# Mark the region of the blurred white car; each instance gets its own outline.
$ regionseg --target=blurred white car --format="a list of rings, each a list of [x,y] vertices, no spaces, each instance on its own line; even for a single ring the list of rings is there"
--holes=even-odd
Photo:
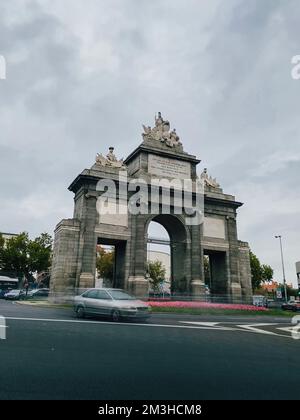
[[[77,317],[81,318],[87,315],[96,315],[109,317],[114,321],[118,321],[125,318],[144,320],[150,316],[150,307],[142,301],[130,295],[125,291],[121,289],[103,288],[94,288],[86,291],[80,295],[74,298],[74,309]]]

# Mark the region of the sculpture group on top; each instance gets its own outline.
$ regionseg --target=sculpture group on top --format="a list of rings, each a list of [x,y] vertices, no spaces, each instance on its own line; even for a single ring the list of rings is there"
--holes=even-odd
[[[118,168],[126,167],[125,166],[123,162],[123,159],[118,160],[115,155],[114,152],[114,147],[109,147],[109,151],[106,157],[101,154],[98,153],[96,157],[96,163],[101,165],[102,166],[108,166]]]
[[[175,128],[170,132],[170,125],[169,121],[163,119],[160,112],[158,112],[158,117],[155,116],[155,125],[152,129],[149,125],[147,128],[144,124],[143,126],[144,132],[142,134],[144,141],[149,141],[153,140],[155,141],[159,141],[167,146],[171,148],[179,148],[182,152],[182,144],[179,137],[176,132]]]

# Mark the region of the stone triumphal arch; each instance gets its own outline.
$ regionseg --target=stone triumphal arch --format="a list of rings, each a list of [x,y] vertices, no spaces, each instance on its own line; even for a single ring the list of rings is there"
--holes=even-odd
[[[51,288],[54,296],[73,294],[83,289],[95,286],[96,251],[97,244],[113,245],[115,249],[115,276],[114,287],[123,287],[138,296],[147,296],[149,286],[146,272],[147,250],[147,231],[149,223],[153,221],[160,223],[167,231],[170,238],[171,260],[171,276],[172,292],[192,295],[203,299],[205,292],[204,256],[209,256],[211,293],[216,296],[225,296],[234,301],[248,301],[251,297],[251,276],[248,244],[237,239],[237,210],[242,204],[231,195],[225,194],[216,180],[209,176],[206,168],[198,178],[196,168],[200,160],[185,151],[175,129],[170,130],[170,124],[158,113],[154,127],[144,126],[143,141],[124,161],[116,158],[112,146],[107,155],[97,154],[95,162],[90,169],[83,170],[68,187],[74,194],[74,213],[72,219],[64,219],[56,225],[51,280]],[[191,199],[190,208],[197,209],[196,213],[186,211],[180,212],[178,199],[184,195],[187,189],[184,185],[188,185]],[[166,202],[166,190],[160,180],[170,181],[170,195]],[[198,210],[197,198],[201,194],[202,204]],[[177,188],[176,179],[183,188],[182,192]],[[195,186],[199,184],[204,189],[200,192]]]

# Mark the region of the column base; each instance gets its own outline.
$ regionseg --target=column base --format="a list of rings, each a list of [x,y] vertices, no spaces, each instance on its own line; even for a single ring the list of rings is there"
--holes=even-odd
[[[76,293],[75,287],[70,286],[68,287],[60,286],[51,291],[49,295],[48,300],[50,303],[59,304],[63,304],[68,303],[73,304],[73,300]]]
[[[94,288],[95,286],[95,279],[93,274],[91,273],[84,273],[84,272],[80,274],[79,285],[79,290],[82,289]]]
[[[128,289],[130,293],[137,297],[142,298],[148,298],[149,294],[149,282],[148,280],[141,276],[133,276],[128,278]]]
[[[253,304],[253,293],[251,288],[243,288],[243,286],[241,290],[243,303],[249,304]]]
[[[205,283],[201,280],[196,280],[196,279],[191,281],[191,291],[193,300],[205,300]]]
[[[236,282],[231,284],[231,292],[232,302],[235,303],[241,303],[242,301],[242,291],[241,286],[240,284]]]

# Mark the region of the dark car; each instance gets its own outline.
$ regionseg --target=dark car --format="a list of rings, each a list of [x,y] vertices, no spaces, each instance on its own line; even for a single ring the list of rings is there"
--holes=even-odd
[[[41,298],[48,297],[49,295],[49,291],[51,291],[47,288],[40,288],[42,289],[38,289],[32,290],[27,293],[27,297],[30,298]]]
[[[281,307],[284,310],[290,310],[296,312],[296,311],[300,311],[300,301],[289,301],[289,302],[282,304]]]
[[[8,300],[20,300],[25,298],[25,292],[23,290],[15,289],[13,290],[11,290],[4,295],[4,298]]]

